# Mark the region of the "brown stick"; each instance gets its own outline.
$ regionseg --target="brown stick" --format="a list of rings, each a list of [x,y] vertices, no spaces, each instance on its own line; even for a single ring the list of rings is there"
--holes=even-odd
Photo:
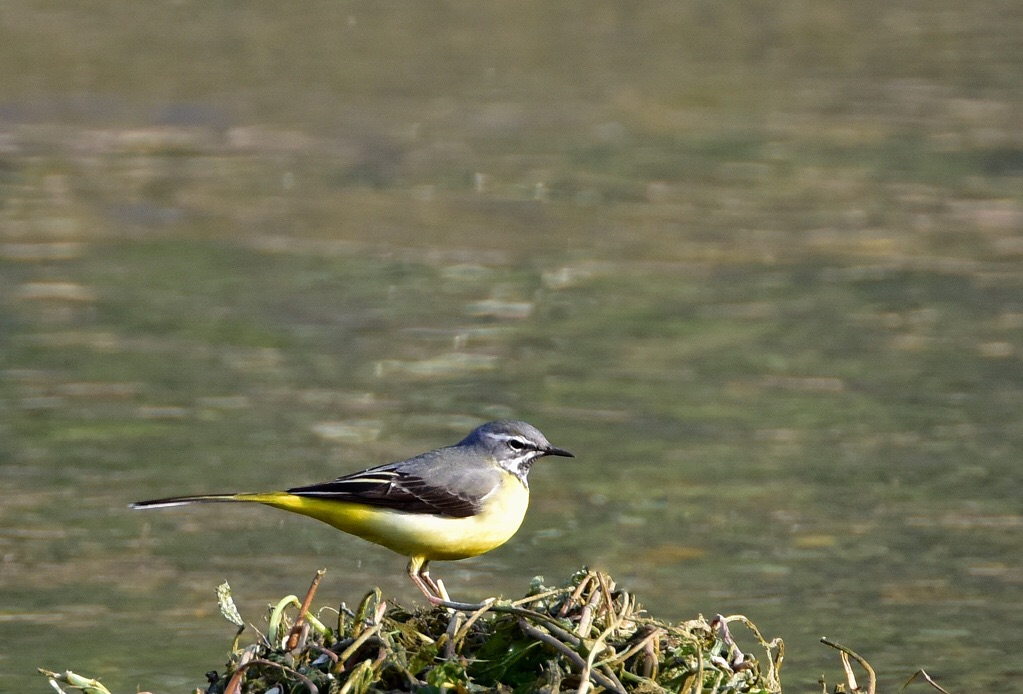
[[[321,579],[326,572],[326,569],[319,569],[313,579],[301,606],[297,619],[289,634],[289,638],[286,645],[286,650],[293,650],[297,647],[305,617],[308,611]]]
[[[851,690],[858,691],[852,671],[848,661],[848,657],[852,657],[859,665],[865,669],[868,675],[868,679],[867,694],[875,694],[876,690],[876,677],[873,669],[866,660],[850,649],[842,645],[832,641],[823,636],[820,640],[824,644],[837,650],[842,654],[843,666],[846,672],[849,686]]]

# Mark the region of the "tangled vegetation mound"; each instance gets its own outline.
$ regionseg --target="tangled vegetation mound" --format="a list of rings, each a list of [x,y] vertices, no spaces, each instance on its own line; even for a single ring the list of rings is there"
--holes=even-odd
[[[780,672],[785,648],[781,639],[765,640],[755,625],[742,615],[695,619],[672,624],[645,615],[634,595],[617,587],[607,574],[581,569],[560,588],[545,587],[541,578],[534,579],[526,596],[517,600],[489,599],[478,605],[451,603],[411,610],[384,601],[378,588],[369,592],[357,607],[309,611],[322,573],[318,572],[303,602],[289,595],[270,609],[267,630],[247,645],[240,645],[246,625],[238,612],[226,583],[217,588],[221,611],[238,629],[225,670],[206,673],[208,684],[195,690],[196,694],[295,693],[357,694],[391,692],[590,692],[771,693],[781,693]],[[825,639],[825,643],[840,652],[847,680],[834,690],[873,694],[876,682],[870,665],[852,651]],[[63,683],[90,694],[111,694],[102,684],[69,671],[62,674],[42,670],[58,693]],[[761,659],[739,648],[731,632],[737,624],[749,632]],[[864,668],[868,680],[861,689],[852,673],[851,660]],[[918,675],[938,691],[945,692],[921,670]]]
[[[353,612],[342,605],[332,626],[307,613],[293,595],[271,611],[268,634],[242,649],[236,646],[224,673],[209,673],[209,693],[296,691],[347,693],[421,691],[547,691],[596,689],[614,692],[663,691],[778,692],[783,646],[780,640],[766,642],[746,617],[719,617],[668,624],[645,615],[633,595],[618,588],[608,575],[591,571],[579,571],[562,587],[551,589],[535,578],[526,597],[512,601],[488,600],[479,605],[408,610],[385,603],[378,589],[370,592]],[[766,654],[763,663],[738,648],[728,627],[738,622],[750,629]],[[228,594],[222,592],[221,605],[227,615],[234,609]],[[284,616],[288,605],[300,610],[293,625]],[[243,628],[236,614],[231,620]]]

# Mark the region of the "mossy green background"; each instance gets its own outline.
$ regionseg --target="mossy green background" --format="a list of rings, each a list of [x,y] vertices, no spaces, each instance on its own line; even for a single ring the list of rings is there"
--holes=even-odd
[[[555,583],[583,563],[610,571],[661,619],[741,612],[789,646],[782,679],[789,691],[816,691],[820,672],[839,679],[836,654],[815,642],[823,634],[856,649],[876,666],[888,690],[922,666],[950,690],[1016,688],[1016,641],[1023,626],[1020,540],[1023,433],[1023,41],[1023,6],[1015,2],[866,2],[626,3],[124,2],[24,2],[0,7],[0,459],[5,491],[0,509],[1,689],[45,690],[35,666],[99,676],[114,690],[185,691],[221,662],[234,630],[217,615],[213,587],[228,578],[246,618],[257,622],[267,602],[303,589],[317,567],[329,568],[318,597],[327,604],[357,600],[374,584],[405,601],[417,599],[397,557],[311,522],[264,509],[192,509],[144,515],[127,511],[128,501],[177,493],[274,488],[311,482],[455,441],[477,422],[506,415],[527,419],[579,457],[535,469],[531,511],[517,538],[487,557],[436,567],[458,598],[521,594],[536,573]]]

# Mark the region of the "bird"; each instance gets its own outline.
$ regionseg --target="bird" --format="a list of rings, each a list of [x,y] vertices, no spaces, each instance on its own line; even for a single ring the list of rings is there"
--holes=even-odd
[[[450,602],[442,582],[435,581],[429,574],[429,562],[462,559],[483,554],[507,542],[517,531],[526,513],[529,497],[528,474],[535,461],[548,456],[575,457],[570,451],[552,445],[536,427],[519,420],[495,420],[477,427],[456,444],[423,453],[415,457],[340,476],[332,481],[291,488],[283,491],[203,494],[138,501],[129,506],[134,509],[166,508],[196,503],[233,502],[257,503],[306,516],[410,558],[405,572],[430,603],[436,605]]]

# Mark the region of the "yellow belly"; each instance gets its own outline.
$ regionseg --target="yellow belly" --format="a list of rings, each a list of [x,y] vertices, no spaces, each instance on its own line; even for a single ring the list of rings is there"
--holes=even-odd
[[[314,518],[345,532],[355,535],[409,557],[421,557],[427,560],[456,560],[482,554],[501,545],[514,535],[523,520],[528,504],[528,490],[516,477],[508,475],[501,488],[485,500],[482,513],[466,518],[451,518],[424,514],[402,513],[361,504],[298,496],[285,493],[237,495],[236,500],[253,501]]]

